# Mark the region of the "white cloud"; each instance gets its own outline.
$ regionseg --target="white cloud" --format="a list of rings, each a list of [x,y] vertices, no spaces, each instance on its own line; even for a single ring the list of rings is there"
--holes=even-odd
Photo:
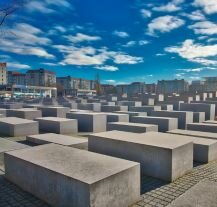
[[[203,13],[199,10],[195,10],[197,11],[193,11],[193,12],[189,14],[187,13],[183,13],[182,16],[185,16],[194,21],[202,21],[206,19],[206,18]]]
[[[207,41],[208,43],[213,42],[217,42],[217,38],[209,38]]]
[[[155,11],[162,12],[173,12],[181,10],[180,4],[184,2],[183,0],[174,0],[165,5],[153,7],[152,9]]]
[[[194,1],[193,5],[197,7],[201,7],[207,15],[208,14],[212,14],[217,13],[217,4],[216,0],[194,0]]]
[[[193,29],[195,34],[208,35],[212,35],[217,34],[217,24],[214,23],[209,21],[201,21],[203,22],[198,22],[188,27],[191,29]]]
[[[140,45],[138,46],[143,46],[150,43],[148,42],[150,41],[143,40],[139,40],[141,41],[131,41],[127,42],[124,46],[123,44],[123,47],[130,47],[137,46]]]
[[[101,37],[97,36],[92,36],[81,33],[78,33],[74,36],[71,35],[65,36],[65,38],[74,43],[78,43],[86,41],[88,42],[93,41],[97,41],[101,39]]]
[[[156,56],[165,56],[167,54],[163,53],[157,53]]]
[[[30,66],[25,64],[23,64],[16,62],[9,62],[8,61],[7,66],[9,70],[12,69],[18,69],[16,70],[25,69],[30,69]]]
[[[205,65],[213,65],[217,64],[217,61],[213,60],[206,59],[206,58],[211,57],[213,57],[217,55],[217,44],[213,45],[206,45],[198,44],[194,43],[194,40],[188,39],[189,40],[185,40],[180,46],[174,46],[165,48],[165,51],[171,53],[176,53],[181,57],[193,62],[199,63]]]
[[[114,66],[106,65],[102,66],[96,66],[95,68],[100,70],[111,71],[111,72],[119,70],[118,67]]]
[[[146,9],[142,9],[140,10],[142,17],[147,18],[151,17],[152,15],[151,11],[150,11]]]
[[[110,60],[117,64],[135,64],[139,63],[143,61],[143,58],[139,57],[131,56],[122,52],[109,51],[105,48],[98,49],[88,46],[90,47],[80,47],[70,46],[60,45],[56,45],[53,47],[57,49],[61,52],[65,54],[64,60],[60,62],[63,65],[68,65],[66,64],[73,65],[103,65],[107,62],[106,61]]]
[[[46,14],[53,13],[59,11],[59,8],[71,8],[71,4],[66,0],[46,0],[42,1],[32,0],[34,1],[29,1],[25,6],[27,10],[27,11],[32,12],[38,12]],[[53,6],[58,7],[54,9]],[[50,8],[51,7],[53,8]]]
[[[45,63],[41,63],[41,64],[49,66],[58,66],[60,64],[55,63],[43,62]]]
[[[117,30],[113,32],[113,35],[117,36],[121,38],[125,38],[129,37],[129,34],[127,32],[121,31],[117,31]]]
[[[51,40],[43,36],[46,35],[39,29],[35,27],[28,24],[22,23],[18,23],[20,24],[15,24],[15,26],[11,29],[9,34],[4,38],[0,38],[0,46],[1,44],[0,50],[7,52],[14,53],[22,55],[33,55],[46,58],[54,58],[54,56],[53,55],[48,53],[45,49],[40,46],[42,46],[51,44]]]
[[[177,71],[180,71],[189,72],[187,73],[192,72],[200,72],[206,70],[217,70],[217,68],[211,67],[202,67],[198,68],[194,68],[182,69],[177,69]]]
[[[67,31],[66,28],[65,28],[62,26],[58,25],[58,26],[53,27],[60,32],[65,33]]]
[[[174,16],[166,15],[167,16],[163,16],[153,19],[148,25],[148,33],[146,33],[155,37],[157,32],[165,33],[170,32],[170,31],[180,27],[181,26],[185,23],[184,20],[183,20],[179,18]]]

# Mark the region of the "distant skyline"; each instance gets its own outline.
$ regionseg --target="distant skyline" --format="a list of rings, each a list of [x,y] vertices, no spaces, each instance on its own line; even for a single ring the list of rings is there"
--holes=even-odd
[[[217,76],[217,0],[211,0],[141,0],[46,0],[42,1],[36,0],[31,0],[19,11],[8,19],[2,30],[0,38],[0,62],[8,62],[8,69],[23,72],[30,69],[44,68],[56,72],[58,76],[71,76],[93,80],[98,72],[102,82],[106,83],[117,84],[141,81],[148,83],[156,82],[163,79],[185,79],[189,81],[196,80],[208,76]]]

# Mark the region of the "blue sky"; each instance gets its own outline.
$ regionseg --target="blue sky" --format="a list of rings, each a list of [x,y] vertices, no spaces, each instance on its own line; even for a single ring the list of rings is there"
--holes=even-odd
[[[94,79],[98,72],[102,82],[116,84],[126,83],[136,81],[143,81],[150,83],[163,79],[185,78],[190,81],[198,79],[203,76],[217,76],[217,0],[174,0],[168,1],[162,0],[66,0],[31,0],[13,16],[5,22],[0,40],[0,61],[7,61],[9,70],[24,71],[28,69],[46,68],[55,71],[59,77],[68,75],[90,79]]]

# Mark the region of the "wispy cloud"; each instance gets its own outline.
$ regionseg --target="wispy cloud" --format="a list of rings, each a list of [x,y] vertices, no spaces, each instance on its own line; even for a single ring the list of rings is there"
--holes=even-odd
[[[213,35],[217,34],[217,24],[209,21],[201,21],[203,22],[198,22],[194,24],[189,26],[190,29],[193,29],[195,34],[208,35]]]
[[[145,9],[141,9],[140,11],[143,18],[148,18],[152,16],[152,12],[149,10]]]
[[[127,32],[115,30],[113,33],[113,35],[117,36],[121,38],[125,38],[129,37],[129,34]]]
[[[109,71],[115,71],[119,70],[118,67],[114,66],[106,65],[102,66],[96,66],[95,68],[100,70]]]
[[[181,10],[180,4],[184,2],[184,0],[172,0],[172,1],[165,5],[157,6],[153,7],[152,10],[160,12],[175,12]]]
[[[75,36],[71,35],[66,36],[64,37],[70,41],[70,42],[77,43],[88,41],[86,42],[95,41],[101,40],[101,37],[97,36],[92,36],[85,34],[81,33],[77,33]]]

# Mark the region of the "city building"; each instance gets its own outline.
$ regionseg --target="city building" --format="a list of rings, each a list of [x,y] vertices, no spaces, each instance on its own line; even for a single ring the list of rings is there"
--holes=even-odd
[[[144,82],[134,82],[130,84],[129,83],[127,90],[127,94],[129,95],[133,95],[142,94],[146,92],[146,86]]]
[[[128,84],[119,84],[121,85],[116,85],[117,94],[120,95],[127,94],[128,88]]]
[[[205,77],[204,80],[205,80],[204,83],[205,91],[208,91],[206,92],[211,91],[209,92],[213,91],[217,91],[217,77]]]
[[[177,93],[183,93],[189,91],[189,83],[183,79],[180,80],[176,79],[174,80],[164,80],[158,81],[157,88],[157,92],[160,93],[168,94]]]
[[[106,84],[102,84],[101,86],[101,90],[102,94],[116,94],[117,90],[116,92],[116,87],[114,85]]]
[[[87,80],[79,78],[75,78],[70,76],[65,76],[67,77],[57,77],[57,90],[59,95],[74,96],[76,96],[80,91],[83,95],[84,94],[86,90],[87,94],[89,91],[94,90],[95,90],[95,81],[91,80]]]
[[[15,85],[13,84],[20,85],[26,85],[27,83],[26,74],[14,71],[8,71],[7,74],[7,84],[10,86]]]
[[[193,93],[198,93],[206,91],[205,90],[205,81],[197,80],[196,81],[192,81],[191,85],[189,87],[189,91]]]
[[[149,93],[156,93],[157,87],[158,86],[154,83],[150,84],[145,84],[146,88],[146,92]]]
[[[7,85],[7,64],[5,63],[0,63],[0,85]]]
[[[56,74],[54,72],[50,71],[40,68],[41,69],[33,70],[28,70],[26,74],[27,84],[27,85],[34,86],[52,87],[54,87],[56,84]]]

